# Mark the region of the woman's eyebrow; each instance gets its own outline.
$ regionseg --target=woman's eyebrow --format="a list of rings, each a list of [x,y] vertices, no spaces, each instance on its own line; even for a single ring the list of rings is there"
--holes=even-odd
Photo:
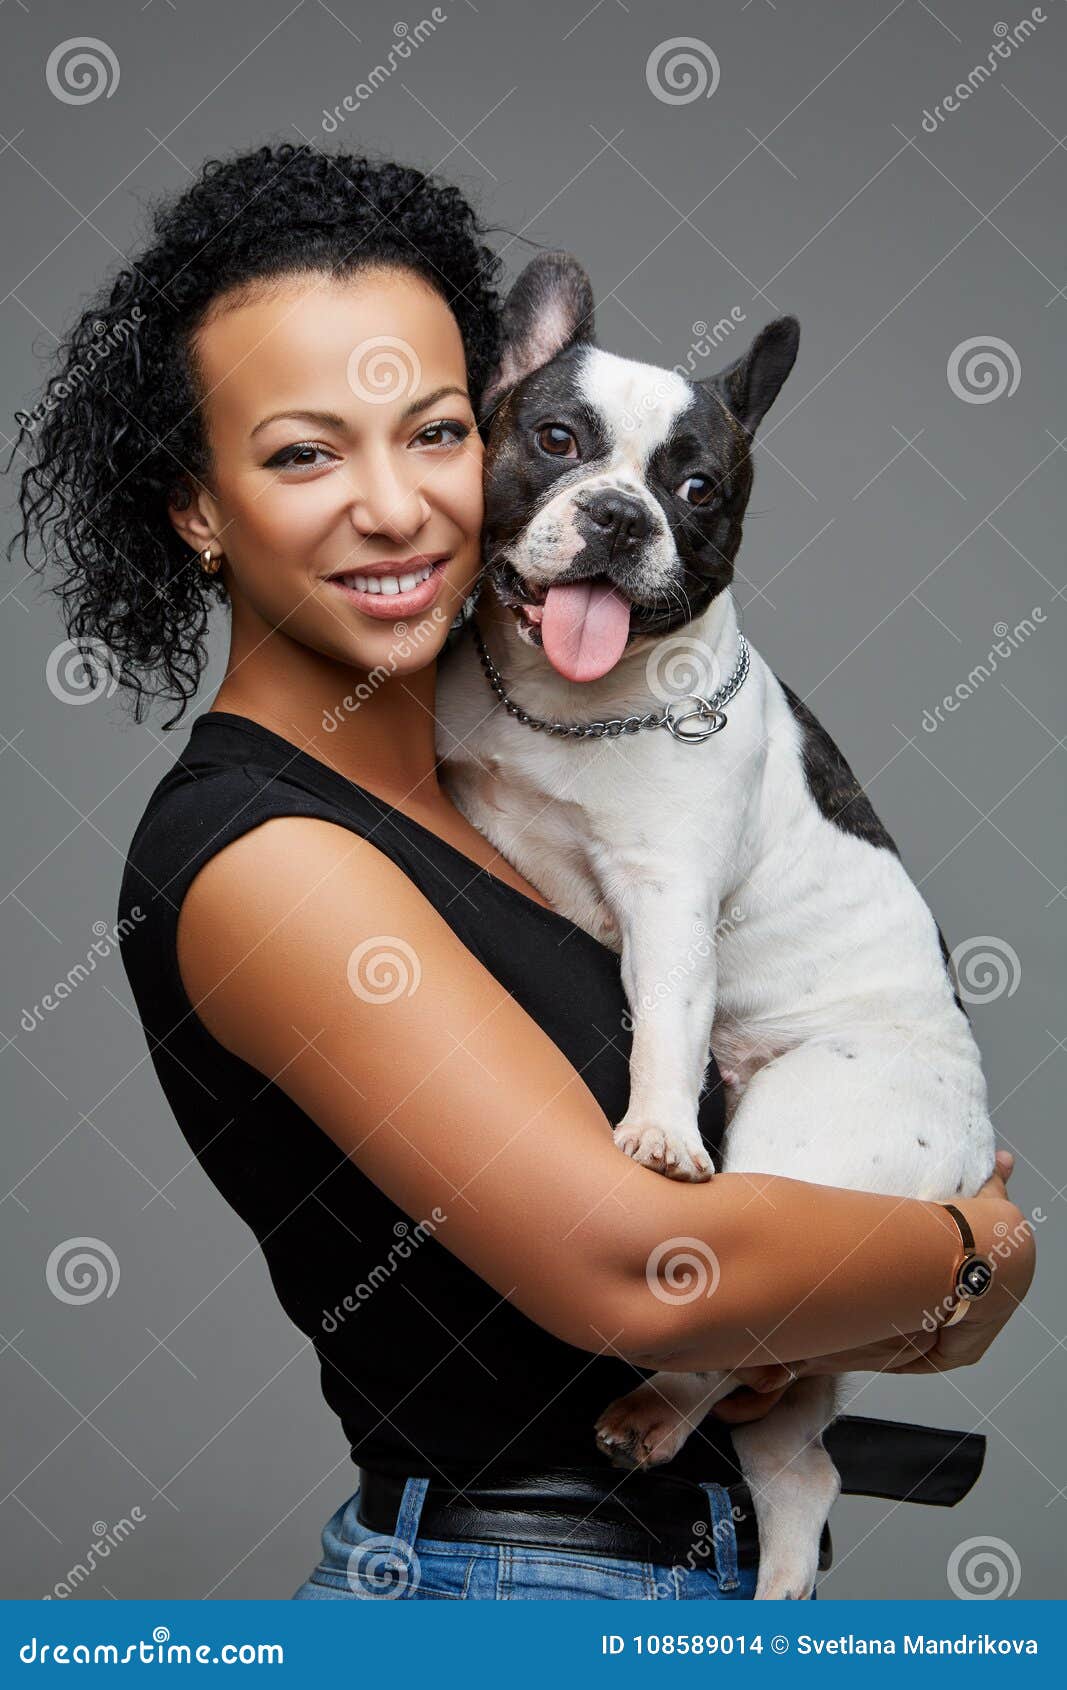
[[[340,431],[346,428],[345,419],[336,413],[305,409],[293,409],[274,413],[260,420],[251,432],[250,439],[272,422],[283,419],[304,421]],[[414,401],[406,407],[401,416],[402,421],[420,413],[447,396],[456,395],[469,402],[469,395],[464,388],[454,385],[445,385]]]
[[[445,385],[414,401],[406,407],[401,416],[402,421],[420,413],[446,397],[454,395],[461,397],[469,402],[469,395],[465,389],[456,385]]]
[[[290,419],[310,422],[329,428],[343,431],[346,425],[343,418],[334,413],[320,411],[295,409],[297,410],[284,410],[270,415],[261,420],[252,430],[250,439],[272,422],[283,419]]]

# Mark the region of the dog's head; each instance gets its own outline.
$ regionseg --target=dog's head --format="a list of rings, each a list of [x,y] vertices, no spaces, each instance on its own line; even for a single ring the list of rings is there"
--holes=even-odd
[[[536,258],[522,273],[505,302],[503,356],[482,397],[482,417],[487,434],[485,552],[488,580],[503,604],[513,610],[521,638],[543,648],[556,669],[571,680],[593,680],[614,667],[630,639],[659,634],[688,622],[730,583],[752,481],[750,443],[793,364],[800,330],[795,318],[786,316],[769,323],[735,362],[703,381],[606,353],[593,343],[593,297],[586,272],[566,253],[549,253]]]

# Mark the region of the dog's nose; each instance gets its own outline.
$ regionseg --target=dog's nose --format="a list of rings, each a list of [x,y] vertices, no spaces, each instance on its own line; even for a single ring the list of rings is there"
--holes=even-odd
[[[611,490],[596,495],[590,499],[587,509],[591,520],[604,530],[612,533],[612,543],[625,547],[632,547],[644,541],[648,537],[649,525],[646,509],[640,501],[617,490]]]

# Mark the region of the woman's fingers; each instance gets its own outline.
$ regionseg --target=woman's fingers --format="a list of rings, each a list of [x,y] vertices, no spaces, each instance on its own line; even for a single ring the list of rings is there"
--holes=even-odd
[[[1007,1197],[1007,1182],[1013,1172],[1015,1158],[1011,1151],[1004,1149],[998,1149],[995,1154],[995,1170],[977,1194],[978,1198],[993,1198],[1003,1200]]]

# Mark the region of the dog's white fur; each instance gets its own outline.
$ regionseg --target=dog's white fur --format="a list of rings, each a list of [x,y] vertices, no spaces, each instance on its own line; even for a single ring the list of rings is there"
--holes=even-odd
[[[705,1178],[711,1169],[696,1123],[709,1046],[731,1080],[725,1168],[931,1200],[974,1194],[993,1169],[993,1140],[978,1052],[947,973],[934,920],[894,852],[845,831],[820,812],[802,763],[803,736],[779,682],[753,649],[749,678],[727,708],[728,726],[701,744],[679,745],[665,729],[585,741],[550,739],[496,709],[468,636],[442,666],[437,701],[445,779],[461,810],[562,914],[621,954],[623,983],[633,1016],[630,1104],[614,1140],[636,1160],[674,1177]],[[756,1502],[761,1548],[758,1598],[809,1596],[815,1579],[820,1530],[840,1486],[820,1436],[838,1407],[834,1380],[800,1380],[766,1419],[733,1429],[735,1447]],[[648,453],[683,399],[681,377],[590,350],[582,386],[603,417],[638,416],[641,426],[619,430],[612,460],[569,470],[509,558],[542,587],[573,558],[570,504],[579,489],[606,484],[638,492],[665,525],[642,476]],[[493,616],[485,640],[514,698],[532,715],[570,721],[643,713],[653,704],[648,677],[670,639],[633,638],[613,671],[594,683],[571,684],[557,674],[508,613]],[[735,1387],[730,1375],[659,1373],[607,1409],[597,1426],[601,1448],[652,1465],[672,1458],[713,1404]],[[719,679],[731,674],[737,653],[738,622],[731,594],[724,590],[683,632]]]

